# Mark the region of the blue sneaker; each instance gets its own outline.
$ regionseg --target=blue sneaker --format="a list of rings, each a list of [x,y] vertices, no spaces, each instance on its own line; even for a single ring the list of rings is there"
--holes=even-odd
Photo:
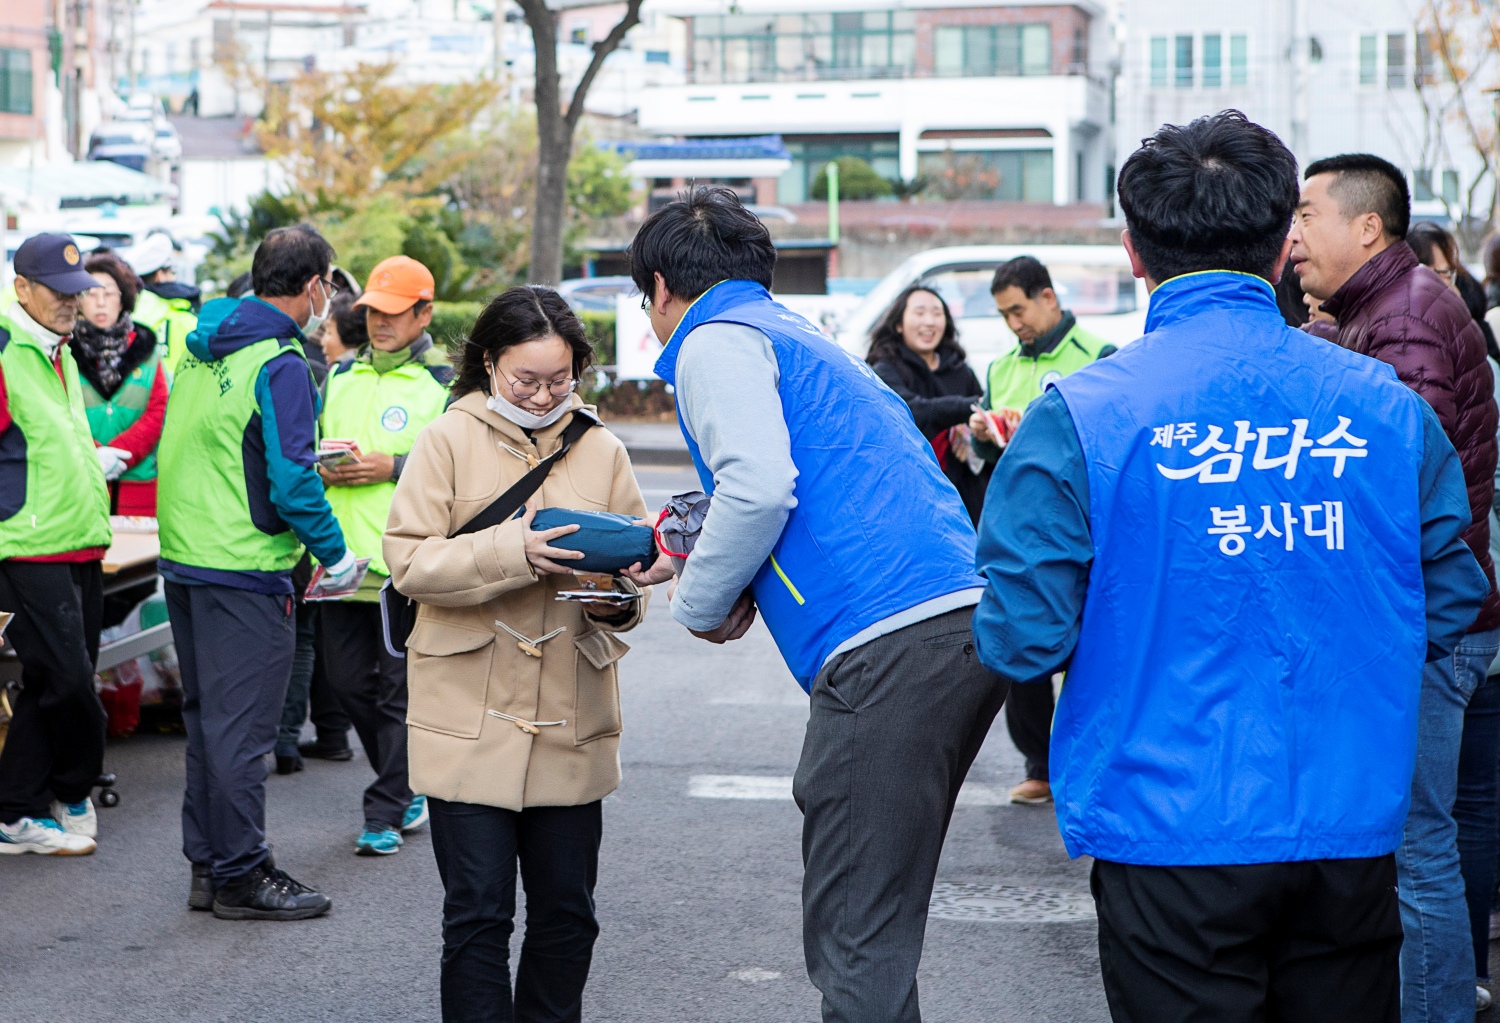
[[[386,828],[380,829],[367,827],[356,843],[356,854],[364,856],[379,856],[392,855],[398,852],[403,843],[403,839],[395,829]]]
[[[405,834],[418,829],[428,822],[429,816],[427,797],[419,795],[414,797],[405,811],[400,831]]]

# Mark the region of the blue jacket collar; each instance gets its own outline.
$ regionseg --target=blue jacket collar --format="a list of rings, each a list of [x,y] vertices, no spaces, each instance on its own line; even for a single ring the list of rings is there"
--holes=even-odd
[[[284,347],[293,340],[300,342],[305,340],[295,322],[284,313],[258,298],[249,297],[241,299],[225,298],[212,300],[202,307],[197,326],[186,338],[187,349],[203,362],[216,361],[250,345],[272,338],[282,340]]]
[[[1163,283],[1152,293],[1144,333],[1149,334],[1163,327],[1213,311],[1232,311],[1237,315],[1251,315],[1264,314],[1283,324],[1272,286],[1264,279],[1254,275],[1231,271],[1202,271],[1174,277]]]
[[[657,375],[670,384],[675,385],[675,367],[682,342],[696,327],[737,306],[756,301],[770,301],[769,291],[759,283],[746,280],[725,280],[714,285],[694,300],[673,332],[654,368]]]

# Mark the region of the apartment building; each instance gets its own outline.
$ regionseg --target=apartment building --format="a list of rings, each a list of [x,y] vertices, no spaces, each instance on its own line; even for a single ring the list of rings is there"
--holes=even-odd
[[[693,138],[728,138],[779,133],[792,160],[771,194],[756,194],[760,203],[802,203],[825,162],[841,156],[860,156],[888,179],[937,181],[952,199],[988,199],[1060,204],[1105,200],[1112,189],[1110,34],[1102,9],[1090,0],[1069,3],[1001,0],[663,0],[656,10],[682,18],[687,28],[687,84],[648,90],[639,99],[639,124],[650,132]]]
[[[1364,151],[1379,154],[1407,171],[1417,216],[1440,218],[1468,203],[1470,186],[1479,181],[1486,210],[1489,196],[1484,169],[1459,123],[1435,112],[1453,92],[1434,51],[1435,38],[1421,21],[1425,5],[1409,5],[1401,0],[1280,0],[1221,8],[1187,0],[1123,0],[1117,151],[1122,162],[1160,123],[1179,123],[1226,108],[1236,108],[1276,131],[1303,162],[1343,152]],[[1487,98],[1469,97],[1480,102],[1486,120],[1493,124]]]

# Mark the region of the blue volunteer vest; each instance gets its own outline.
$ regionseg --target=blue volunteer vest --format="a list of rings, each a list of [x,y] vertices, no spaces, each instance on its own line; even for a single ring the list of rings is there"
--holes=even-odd
[[[716,285],[696,300],[670,338],[654,370],[672,384],[681,343],[696,328],[710,322],[737,323],[763,332],[772,342],[780,371],[779,391],[798,475],[794,495],[797,500],[774,550],[751,584],[759,609],[793,675],[808,692],[826,658],[841,644],[877,622],[929,600],[984,585],[974,570],[976,536],[955,489],[940,471],[906,406],[867,366],[831,342],[804,319],[772,300],[764,286],[736,279]],[[712,494],[715,482],[679,412],[679,422],[705,491]]]
[[[1215,272],[1172,278],[1153,293],[1144,339],[1054,384],[1066,402],[1086,459],[1094,556],[1080,635],[1054,720],[1050,766],[1060,828],[1070,854],[1144,865],[1222,865],[1384,855],[1400,844],[1414,766],[1418,701],[1426,646],[1418,483],[1423,431],[1419,399],[1389,366],[1286,327],[1268,284],[1249,275]]]

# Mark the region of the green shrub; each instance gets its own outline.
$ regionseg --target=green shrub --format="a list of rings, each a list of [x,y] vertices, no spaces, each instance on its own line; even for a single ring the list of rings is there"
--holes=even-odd
[[[445,345],[453,351],[468,335],[484,304],[480,302],[445,302],[439,301],[433,303],[433,317],[429,330],[436,343]]]
[[[595,351],[596,365],[614,365],[616,360],[615,332],[616,328],[616,316],[614,312],[598,311],[585,311],[580,314],[587,336]]]
[[[868,162],[858,157],[844,156],[837,159],[839,179],[839,196],[841,200],[867,200],[892,195],[893,187],[890,181],[880,176]],[[828,199],[827,163],[818,170],[810,186],[810,198],[821,201]]]

